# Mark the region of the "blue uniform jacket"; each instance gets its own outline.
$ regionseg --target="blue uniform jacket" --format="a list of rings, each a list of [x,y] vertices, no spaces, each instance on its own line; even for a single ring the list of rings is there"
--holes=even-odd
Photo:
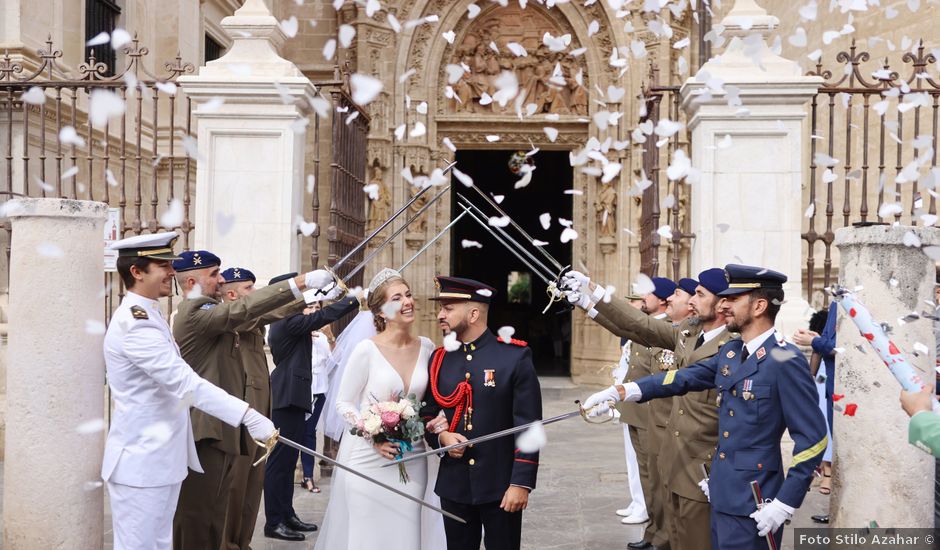
[[[718,512],[742,516],[750,515],[756,508],[749,483],[757,480],[764,499],[777,499],[794,508],[800,507],[827,444],[825,421],[818,407],[818,395],[804,355],[792,344],[780,343],[772,335],[742,363],[743,340],[733,340],[722,346],[715,356],[682,369],[643,378],[637,382],[642,393],[641,401],[713,388],[718,389],[719,433],[717,449],[712,462],[709,487],[711,505]],[[780,440],[786,428],[794,442],[793,461],[785,479],[781,457]]]
[[[461,418],[456,432],[470,439],[541,419],[542,412],[540,388],[529,347],[515,343],[504,343],[487,330],[481,337],[455,351],[445,353],[437,382],[440,396],[451,395],[469,372],[472,391],[473,410],[470,430]],[[474,505],[499,502],[510,484],[535,489],[538,464],[538,453],[522,453],[515,446],[515,437],[507,436],[467,448],[459,460],[444,454],[441,460],[435,491],[440,497],[464,504]],[[425,396],[426,405],[419,411],[423,418],[435,417],[442,408],[429,388]],[[440,446],[437,434],[426,434],[426,440],[433,449]],[[444,408],[448,421],[453,421],[454,408]]]

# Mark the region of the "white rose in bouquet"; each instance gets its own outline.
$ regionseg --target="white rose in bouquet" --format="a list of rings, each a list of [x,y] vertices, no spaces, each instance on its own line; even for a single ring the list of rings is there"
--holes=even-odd
[[[382,427],[382,421],[380,416],[374,415],[369,415],[364,419],[363,426],[365,431],[371,435],[376,435],[381,431]]]
[[[406,420],[410,419],[416,415],[416,411],[410,403],[406,403],[403,408],[401,412],[401,417]]]

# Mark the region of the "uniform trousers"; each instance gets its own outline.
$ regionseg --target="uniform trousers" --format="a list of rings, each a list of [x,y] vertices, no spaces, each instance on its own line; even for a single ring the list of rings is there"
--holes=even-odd
[[[711,538],[713,550],[767,550],[768,546],[766,538],[758,535],[755,519],[745,516],[740,516],[721,513],[713,509],[711,515]],[[785,526],[781,526],[774,535],[776,546],[780,547]]]
[[[443,518],[448,550],[479,550],[482,533],[486,550],[519,550],[521,543],[522,512],[508,513],[501,509],[499,501],[490,503],[476,505],[459,503],[441,497],[442,509],[466,520],[467,524],[461,524],[449,518]]]
[[[639,474],[641,486],[644,497],[644,504],[649,515],[652,515],[652,510],[651,499],[653,492],[649,473],[648,436],[648,430],[636,426],[631,424],[629,427],[630,438],[636,453]],[[651,526],[654,533],[656,528],[649,524],[647,524],[646,533],[650,532]],[[644,540],[648,540],[644,535]]]
[[[638,516],[647,515],[646,504],[644,498],[643,488],[641,484],[637,454],[631,439],[629,424],[623,423],[625,457],[627,469],[628,487],[631,498],[631,503],[633,514]]]
[[[669,508],[667,504],[668,492],[663,481],[658,463],[659,459],[659,439],[655,437],[650,438],[650,444],[656,448],[648,453],[648,465],[650,492],[646,499],[648,505],[649,523],[644,534],[644,540],[661,550],[671,550],[669,538],[669,525],[672,520],[667,517]],[[655,426],[651,429],[663,431],[661,427]]]
[[[239,456],[235,458],[232,475],[233,479],[229,493],[227,513],[223,533],[223,550],[248,550],[254,533],[257,517],[259,511],[264,481],[265,465],[261,464],[253,467],[254,462],[264,454],[264,449],[259,447],[256,451],[254,456]]]
[[[274,448],[265,464],[264,485],[264,502],[266,517],[266,526],[272,528],[296,515],[292,505],[294,488],[294,477],[299,451],[286,445],[280,444]],[[273,409],[272,421],[284,437],[296,442],[301,441],[304,433],[304,410],[296,407]]]
[[[312,411],[310,417],[305,420],[305,430],[302,444],[312,450],[316,450],[316,428],[326,399],[324,393],[314,395]],[[300,458],[302,465],[303,477],[312,479],[313,475],[315,458],[302,452]]]
[[[686,498],[670,491],[669,495],[670,501],[667,516],[670,523],[669,528],[669,542],[672,550],[710,550],[711,530],[711,508],[708,502],[702,502]]]
[[[181,487],[181,483],[155,487],[134,487],[109,481],[107,485],[109,494],[113,526],[113,550],[168,550],[172,547],[173,527],[173,519]]]
[[[222,542],[229,492],[232,481],[233,466],[238,455],[231,455],[216,448],[213,440],[200,440],[195,444],[199,461],[204,471],[202,474],[190,470],[182,485],[179,497],[179,502],[173,522],[173,547],[177,550],[202,550],[219,548]]]

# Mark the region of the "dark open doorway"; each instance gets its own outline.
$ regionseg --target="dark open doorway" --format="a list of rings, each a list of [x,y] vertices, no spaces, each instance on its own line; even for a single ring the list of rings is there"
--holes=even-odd
[[[501,326],[513,326],[515,331],[514,337],[528,342],[532,349],[537,370],[539,375],[570,375],[571,312],[557,303],[543,316],[542,311],[547,303],[547,285],[475,221],[466,216],[451,231],[451,266],[453,275],[473,278],[497,288],[488,324],[495,333]],[[529,186],[513,189],[520,176],[511,172],[510,163],[515,151],[495,150],[472,150],[456,152],[457,168],[471,177],[478,188],[492,197],[501,195],[505,197],[499,206],[532,237],[548,243],[544,248],[563,266],[571,263],[571,243],[561,244],[560,237],[563,228],[557,219],[571,220],[572,200],[564,191],[572,188],[572,171],[566,151],[541,151],[530,158],[536,168]],[[490,215],[496,214],[476,192],[463,186],[455,178],[453,188]],[[551,224],[548,230],[543,229],[540,218],[545,212],[551,215]],[[452,218],[462,212],[454,195],[452,202]],[[465,240],[480,243],[483,248],[462,246]]]

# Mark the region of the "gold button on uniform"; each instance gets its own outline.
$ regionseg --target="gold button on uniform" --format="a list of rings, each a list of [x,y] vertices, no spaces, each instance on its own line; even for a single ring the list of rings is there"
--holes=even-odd
[[[730,434],[728,431],[724,431],[723,433],[723,437],[726,438],[728,438]]]
[[[472,458],[468,461],[471,466],[474,465],[475,465],[475,459]]]
[[[729,416],[734,416],[734,412],[733,410],[729,410]]]
[[[467,360],[470,361],[473,359],[472,355],[468,354],[466,357]]]
[[[736,397],[737,396],[736,389],[732,389],[732,395]],[[469,359],[469,356],[468,357]]]
[[[724,452],[720,452],[719,454],[719,458],[723,460],[724,458],[725,460],[726,456]]]
[[[684,414],[684,410],[683,409],[679,409],[678,412],[678,414],[682,415]]]

